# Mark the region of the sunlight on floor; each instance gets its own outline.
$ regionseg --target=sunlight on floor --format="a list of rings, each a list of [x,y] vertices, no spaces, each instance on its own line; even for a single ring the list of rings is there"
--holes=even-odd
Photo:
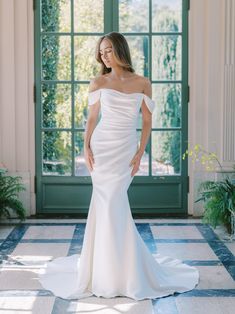
[[[109,299],[93,297],[88,298],[78,302],[76,310],[78,312],[72,312],[74,313],[85,314],[89,313],[110,314],[124,313],[133,314],[152,314],[152,302],[149,300],[145,300],[137,301],[122,297],[118,297]]]

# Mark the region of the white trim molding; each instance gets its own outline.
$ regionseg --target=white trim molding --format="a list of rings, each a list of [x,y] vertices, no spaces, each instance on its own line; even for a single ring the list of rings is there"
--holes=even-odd
[[[19,196],[27,210],[27,217],[35,213],[35,201],[34,186],[35,164],[35,125],[33,95],[34,69],[34,36],[33,0],[23,0],[19,1],[13,0],[1,0],[0,3],[0,97],[0,162],[3,162],[7,169],[9,175],[16,175],[22,177],[22,181],[26,187],[26,191]]]
[[[223,163],[227,168],[231,167],[235,160],[235,0],[225,0],[225,31],[224,60],[224,88],[223,111]]]

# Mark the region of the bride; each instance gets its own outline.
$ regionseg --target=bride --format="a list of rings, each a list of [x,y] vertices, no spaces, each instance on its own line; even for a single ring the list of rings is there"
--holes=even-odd
[[[149,79],[136,74],[133,68],[129,49],[126,39],[121,33],[112,32],[100,37],[97,43],[96,60],[101,64],[101,73],[90,81],[88,96],[89,113],[84,138],[84,150],[85,160],[91,176],[93,187],[81,253],[63,257],[56,258],[46,264],[44,272],[40,274],[39,279],[44,288],[50,290],[57,296],[68,299],[81,299],[92,295],[109,298],[119,296],[125,296],[137,300],[158,298],[178,292],[180,293],[191,290],[199,283],[199,273],[197,268],[185,264],[180,260],[158,254],[152,255],[138,232],[131,214],[127,191],[130,184],[139,169],[141,159],[150,135],[152,114],[156,103],[152,99],[151,83]],[[140,108],[142,113],[142,132],[139,146],[136,129]],[[97,124],[99,113],[101,113],[101,118]]]

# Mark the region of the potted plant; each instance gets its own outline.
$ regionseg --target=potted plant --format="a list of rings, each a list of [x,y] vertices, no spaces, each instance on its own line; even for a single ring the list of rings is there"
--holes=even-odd
[[[20,181],[23,178],[19,176],[12,177],[14,176],[7,176],[4,174],[8,171],[6,167],[1,163],[0,164],[0,218],[4,217],[9,218],[11,218],[10,211],[10,209],[14,211],[17,215],[17,216],[21,221],[26,219],[26,211],[21,202],[18,198],[18,193],[21,191],[25,190],[25,188]]]
[[[215,153],[206,151],[200,144],[196,144],[192,149],[187,149],[183,155],[183,160],[187,155],[192,158],[192,162],[198,161],[202,164],[206,171],[214,171],[216,163],[218,165],[222,175],[222,180],[210,180],[204,181],[200,183],[198,188],[198,192],[200,196],[195,202],[204,201],[204,209],[205,209],[202,220],[203,223],[209,223],[215,229],[217,225],[221,224],[225,226],[229,235],[232,236],[234,235],[235,220],[235,183],[233,179],[231,179],[223,168]],[[235,171],[235,166],[233,168]]]

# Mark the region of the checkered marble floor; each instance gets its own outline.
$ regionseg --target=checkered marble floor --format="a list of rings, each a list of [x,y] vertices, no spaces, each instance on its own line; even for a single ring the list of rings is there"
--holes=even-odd
[[[13,220],[9,223],[0,223],[0,251],[1,255],[0,290],[0,313],[25,313],[44,314],[83,313],[109,314],[116,313],[135,313],[148,314],[149,310],[145,312],[144,308],[137,308],[138,304],[127,298],[125,302],[117,304],[117,298],[110,300],[102,299],[103,304],[95,302],[96,298],[92,298],[89,302],[84,299],[82,307],[75,302],[55,297],[51,292],[43,289],[37,279],[37,269],[32,269],[32,261],[36,267],[56,257],[69,255],[81,252],[86,220],[70,219],[51,220],[29,219],[19,225]],[[143,239],[152,253],[159,253],[181,259],[187,264],[196,266],[200,273],[200,281],[197,287],[191,291],[151,300],[154,313],[159,314],[234,314],[235,302],[235,240],[231,241],[227,239],[223,228],[219,227],[213,229],[208,225],[201,223],[201,219],[136,219],[135,223]],[[22,266],[22,262],[26,263],[28,261],[31,266]]]

